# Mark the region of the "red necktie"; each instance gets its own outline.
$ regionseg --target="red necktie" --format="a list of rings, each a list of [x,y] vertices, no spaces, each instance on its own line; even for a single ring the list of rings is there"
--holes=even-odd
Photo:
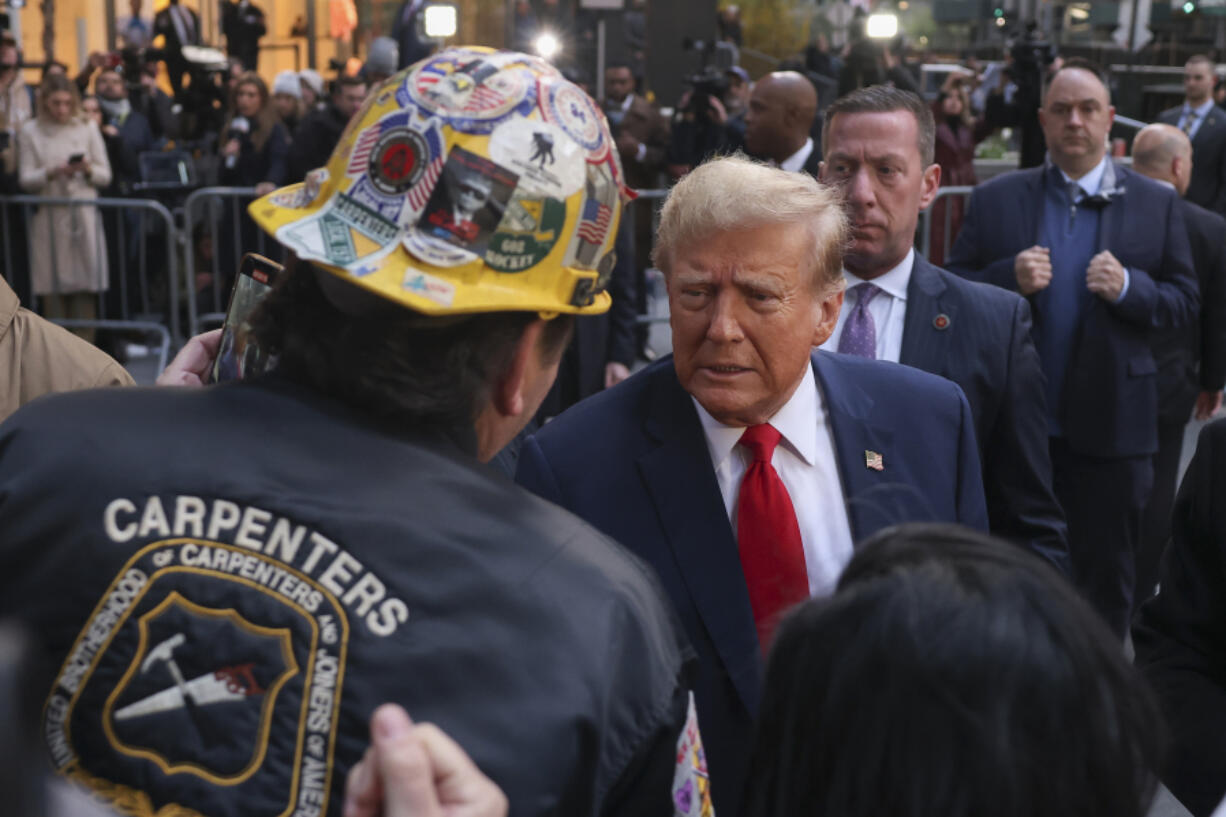
[[[785,486],[771,463],[772,454],[781,437],[780,432],[767,423],[748,427],[739,442],[751,452],[753,458],[739,490],[737,521],[737,535],[740,558],[747,585],[762,650],[766,652],[781,615],[787,608],[808,598],[809,588],[802,541],[793,506]]]

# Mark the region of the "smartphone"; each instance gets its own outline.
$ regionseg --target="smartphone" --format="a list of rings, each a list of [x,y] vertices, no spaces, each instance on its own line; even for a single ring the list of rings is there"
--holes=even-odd
[[[243,257],[230,297],[218,352],[208,382],[213,383],[253,378],[275,367],[275,358],[259,347],[250,334],[249,319],[260,302],[273,287],[283,271],[283,266],[259,254],[249,253]]]
[[[85,153],[75,153],[69,156],[68,163],[71,164],[75,164],[79,163],[83,161],[85,157]]]

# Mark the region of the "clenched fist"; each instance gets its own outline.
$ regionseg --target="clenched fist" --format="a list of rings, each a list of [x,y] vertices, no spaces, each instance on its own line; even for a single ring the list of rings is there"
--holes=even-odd
[[[1125,279],[1125,272],[1123,267],[1111,252],[1104,250],[1093,257],[1086,271],[1086,283],[1087,289],[1110,303],[1117,302],[1123,290]]]
[[[1044,289],[1051,283],[1052,269],[1049,249],[1036,245],[1017,254],[1014,265],[1015,274],[1021,294],[1028,296]]]

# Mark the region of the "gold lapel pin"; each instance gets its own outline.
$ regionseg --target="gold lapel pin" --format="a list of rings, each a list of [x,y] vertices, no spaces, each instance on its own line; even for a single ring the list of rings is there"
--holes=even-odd
[[[884,471],[884,466],[882,454],[869,450],[865,450],[865,464],[867,468],[878,471]]]

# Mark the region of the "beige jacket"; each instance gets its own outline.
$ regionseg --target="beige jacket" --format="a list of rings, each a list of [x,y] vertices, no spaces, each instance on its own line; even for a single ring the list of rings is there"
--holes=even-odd
[[[101,292],[108,288],[107,252],[101,218],[96,208],[76,206],[40,206],[30,217],[29,253],[33,290],[36,295],[82,292]],[[19,184],[26,192],[41,196],[86,199],[97,198],[97,190],[110,185],[112,174],[103,140],[95,123],[77,120],[65,126],[35,118],[23,124],[18,139]],[[50,178],[49,170],[65,163],[74,153],[83,153],[92,166],[88,174],[77,174],[67,178]]]
[[[115,385],[133,385],[134,381],[128,372],[109,356],[77,336],[21,307],[16,295],[6,282],[0,277],[0,422],[12,414],[17,408],[42,394]]]

